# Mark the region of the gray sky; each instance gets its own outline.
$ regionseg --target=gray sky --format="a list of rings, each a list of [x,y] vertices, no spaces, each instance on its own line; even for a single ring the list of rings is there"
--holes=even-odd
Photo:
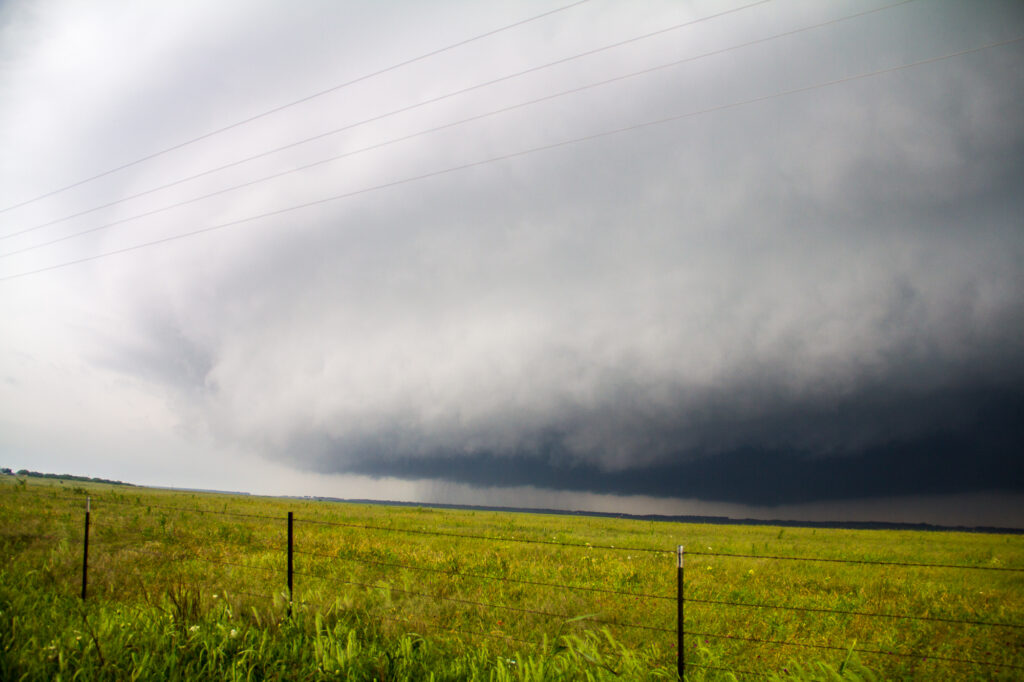
[[[1024,37],[1024,10],[1018,1],[586,2],[375,76],[365,76],[569,3],[199,2],[149,3],[16,0],[0,5],[0,209],[0,275],[0,343],[0,465],[159,484],[280,493],[507,504],[644,512],[981,523],[1024,526],[1024,192],[1024,41],[894,70],[905,65]],[[351,80],[356,83],[50,196],[29,200]],[[315,136],[307,143],[213,172],[207,171]],[[341,158],[234,190],[223,190],[337,156]],[[102,256],[208,228],[201,234]]]

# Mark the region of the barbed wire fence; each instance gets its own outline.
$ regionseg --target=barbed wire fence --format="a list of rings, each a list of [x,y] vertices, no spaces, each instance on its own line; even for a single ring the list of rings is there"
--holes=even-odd
[[[631,547],[388,526],[296,517],[292,511],[283,516],[155,504],[106,498],[100,504],[136,506],[166,511],[282,524],[281,543],[253,543],[251,539],[236,542],[250,551],[278,552],[284,560],[273,566],[226,560],[206,550],[185,547],[171,553],[152,551],[139,546],[146,537],[90,540],[93,500],[76,497],[52,496],[85,505],[85,522],[81,539],[41,533],[11,535],[19,538],[81,543],[81,599],[88,599],[89,550],[124,550],[168,564],[195,562],[213,567],[228,567],[260,575],[267,584],[279,586],[269,594],[235,590],[236,595],[272,601],[286,589],[286,608],[290,617],[293,605],[316,607],[318,603],[296,598],[295,579],[335,586],[352,587],[479,610],[564,622],[583,622],[674,639],[675,666],[681,680],[689,668],[749,677],[768,676],[764,673],[686,659],[687,644],[719,640],[762,647],[802,649],[970,666],[997,674],[1001,671],[1024,671],[1024,665],[986,660],[969,656],[949,656],[930,650],[895,650],[890,647],[761,637],[745,633],[707,631],[686,623],[687,606],[693,606],[882,619],[1021,632],[1024,624],[984,619],[834,608],[700,596],[687,592],[686,561],[701,558],[875,566],[888,568],[1024,574],[1024,568],[1012,567],[735,553],[697,550]],[[388,533],[486,543],[505,543],[548,546],[558,551],[599,550],[675,558],[676,586],[675,594],[619,589],[510,576],[335,553],[296,546],[295,525],[373,533]],[[446,594],[443,590],[415,589],[377,582],[344,579],[307,570],[295,570],[295,557],[338,563],[359,564],[393,572],[404,571],[457,580],[485,581],[520,586],[675,605],[676,623],[670,627],[590,614],[574,613]],[[497,639],[533,647],[539,642],[507,633],[460,627],[419,618],[380,614],[382,619],[401,624],[427,626],[452,633]]]

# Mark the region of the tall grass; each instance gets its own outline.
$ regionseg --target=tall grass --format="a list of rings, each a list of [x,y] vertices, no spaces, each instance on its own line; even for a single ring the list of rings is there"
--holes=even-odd
[[[1003,665],[1022,665],[1023,629],[716,605],[700,601],[771,604],[1024,624],[1024,575],[1017,573],[794,562],[698,555],[693,551],[994,566],[1024,566],[1024,543],[1020,536],[738,527],[336,504],[33,481],[0,487],[0,679],[315,679],[446,680],[675,679],[675,544],[691,548],[686,570],[687,631],[725,635],[686,637],[687,679],[958,679],[1017,679],[1021,670],[949,663],[934,657],[967,658]],[[82,514],[79,498],[87,492],[93,499],[88,601],[80,601]],[[285,585],[285,520],[288,510],[296,512],[295,599],[289,616]],[[574,547],[401,533],[403,529],[573,543]],[[929,660],[854,653],[855,649],[929,653]],[[557,584],[667,597],[659,600],[521,582]],[[728,636],[838,647],[840,651],[749,642]],[[312,520],[389,529],[385,531],[307,523]],[[265,518],[196,513],[185,509],[250,514]]]

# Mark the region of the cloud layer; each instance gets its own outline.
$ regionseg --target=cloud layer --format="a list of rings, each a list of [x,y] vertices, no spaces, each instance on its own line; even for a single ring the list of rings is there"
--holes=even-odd
[[[1024,21],[1015,3],[991,3],[981,12],[962,3],[911,3],[882,12],[740,49],[431,133],[2,260],[3,274],[14,274],[335,196],[352,195],[71,268],[0,283],[4,313],[18,328],[5,341],[3,404],[21,427],[47,408],[35,365],[65,359],[54,381],[81,382],[114,432],[126,383],[164,414],[150,429],[306,471],[767,504],[893,495],[1024,489],[1018,457],[1024,401],[1024,203],[1018,190],[1024,156],[1024,48],[1018,43],[736,107],[727,105],[1019,37]],[[413,55],[553,7],[539,4],[498,10],[325,4],[283,19],[272,5],[135,9],[111,25],[115,5],[83,9],[55,2],[12,4],[0,13],[7,111],[0,115],[5,205]],[[256,153],[599,46],[715,12],[707,6],[652,5],[644,19],[595,1],[364,82],[3,216],[3,235]],[[760,6],[424,106],[1,243],[19,248],[537,97],[862,11],[862,4],[779,3]],[[561,142],[707,109],[716,111],[569,144]],[[32,383],[40,399],[20,408]],[[502,161],[445,170],[508,154]]]

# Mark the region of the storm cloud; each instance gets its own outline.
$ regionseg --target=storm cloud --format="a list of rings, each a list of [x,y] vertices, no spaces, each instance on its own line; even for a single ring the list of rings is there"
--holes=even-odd
[[[0,305],[8,325],[0,367],[7,456],[27,452],[26,468],[45,469],[46,432],[81,429],[58,394],[93,396],[96,426],[87,439],[99,445],[143,402],[153,419],[144,431],[172,451],[188,449],[315,474],[505,487],[702,500],[758,505],[981,492],[1024,493],[1024,228],[1024,95],[1024,42],[1024,14],[1017,3],[912,2],[759,43],[746,43],[893,4],[768,2],[357,125],[363,121],[487,81],[743,5],[652,3],[642,11],[594,0],[364,81],[1,215],[2,236],[336,128],[346,131],[0,242],[3,254],[336,155],[344,158],[0,260],[1,278],[225,224],[188,238],[0,282]],[[1,10],[0,184],[5,207],[301,97],[559,5],[310,3],[285,18],[273,3],[151,9],[13,2]],[[704,57],[365,151],[367,147],[556,93],[715,51]],[[171,475],[173,458],[147,463],[152,481]],[[997,43],[1007,43],[903,69],[895,68]],[[115,463],[93,475],[122,477]]]

